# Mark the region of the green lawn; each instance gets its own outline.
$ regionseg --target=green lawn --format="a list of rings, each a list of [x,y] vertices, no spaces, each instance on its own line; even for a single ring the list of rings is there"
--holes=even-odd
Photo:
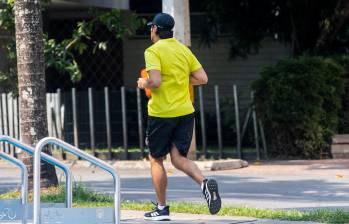
[[[247,207],[243,207],[223,206],[218,215],[223,216],[240,216],[260,218],[275,219],[295,221],[312,221],[324,223],[349,223],[349,213],[342,210],[338,210],[332,211],[324,209],[315,210],[315,211],[302,212],[295,210],[278,210],[258,209]],[[77,184],[74,189],[74,207],[111,207],[113,204],[113,199],[109,196],[92,192]],[[171,207],[171,212],[198,214],[209,214],[207,207],[205,204],[183,202],[172,202],[169,204]],[[53,188],[43,191],[42,196],[42,202],[64,202],[64,186],[57,188]],[[131,201],[124,201],[120,204],[122,209],[135,210],[149,210],[153,208],[152,203],[143,203]],[[15,191],[0,195],[0,199],[20,198],[20,192],[16,191]],[[32,200],[32,194],[30,194],[30,200]]]

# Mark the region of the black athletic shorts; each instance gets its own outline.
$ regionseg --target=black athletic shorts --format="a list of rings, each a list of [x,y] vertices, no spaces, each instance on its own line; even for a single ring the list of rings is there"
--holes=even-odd
[[[148,123],[146,133],[146,144],[149,148],[150,153],[153,158],[160,158],[166,156],[170,151],[170,150],[173,143],[178,149],[181,155],[186,157],[188,153],[191,144],[193,132],[194,120],[194,113],[187,115],[178,117],[170,118],[163,118],[148,116]]]

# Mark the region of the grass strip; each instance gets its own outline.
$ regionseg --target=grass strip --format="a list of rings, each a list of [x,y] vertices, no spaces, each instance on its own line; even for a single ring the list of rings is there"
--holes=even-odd
[[[325,223],[334,223],[338,224],[345,223],[349,223],[349,213],[342,210],[336,210],[322,209],[307,211],[287,210],[258,209],[245,206],[238,207],[228,206],[223,206],[221,210],[218,214],[220,216],[239,216],[260,218],[295,221],[311,221]],[[113,206],[113,197],[91,191],[85,188],[80,183],[74,187],[73,195],[74,203],[74,207],[109,207]],[[168,204],[171,206],[171,212],[179,213],[202,214],[209,214],[206,204],[182,202],[172,202]],[[44,202],[64,202],[65,198],[64,189],[64,185],[57,188],[51,188],[42,191],[41,200]],[[154,205],[150,203],[130,201],[122,201],[121,206],[122,209],[147,211],[152,209]],[[0,199],[12,199],[20,197],[20,191],[12,191],[4,194],[0,194]],[[29,200],[32,201],[32,194],[29,194]]]

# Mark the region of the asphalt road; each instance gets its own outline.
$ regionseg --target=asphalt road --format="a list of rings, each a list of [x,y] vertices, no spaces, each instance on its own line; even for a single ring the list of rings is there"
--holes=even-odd
[[[275,162],[263,163],[260,165],[251,165],[250,167],[236,170],[209,172],[205,172],[205,176],[216,178],[219,183],[220,190],[224,205],[238,206],[243,205],[259,208],[286,209],[342,208],[349,211],[349,160],[330,160],[326,161],[307,161]],[[119,170],[121,178],[121,191],[123,200],[146,201],[155,200],[155,196],[152,186],[149,170],[145,169],[142,170],[136,169]],[[192,180],[176,170],[169,170],[168,197],[169,201],[179,201],[204,202],[200,189]],[[82,182],[89,188],[98,191],[112,193],[112,184],[111,179],[108,175],[97,169],[89,167],[76,167],[72,169],[76,181]],[[0,193],[18,186],[19,179],[17,170],[13,168],[1,167],[0,172]],[[65,180],[60,173],[60,180]]]

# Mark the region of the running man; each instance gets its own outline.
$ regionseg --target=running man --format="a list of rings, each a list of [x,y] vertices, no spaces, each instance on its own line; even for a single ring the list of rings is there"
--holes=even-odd
[[[150,26],[152,46],[145,50],[145,57],[146,69],[149,74],[149,78],[138,78],[138,88],[142,89],[147,88],[151,88],[151,98],[148,103],[148,121],[146,138],[146,142],[150,152],[149,158],[151,166],[151,172],[153,184],[156,192],[157,204],[154,210],[144,214],[144,219],[157,221],[170,220],[170,213],[169,208],[166,204],[167,177],[163,162],[164,158],[169,152],[173,166],[180,170],[189,176],[200,186],[208,205],[210,213],[214,214],[218,213],[221,207],[221,200],[219,195],[217,182],[213,179],[206,179],[195,163],[187,158],[187,155],[191,144],[194,124],[194,108],[190,99],[189,84],[196,85],[203,85],[207,83],[208,79],[206,73],[197,59],[188,47],[182,44],[173,37],[173,30],[175,22],[171,15],[163,13],[158,13],[151,22],[147,25]]]

